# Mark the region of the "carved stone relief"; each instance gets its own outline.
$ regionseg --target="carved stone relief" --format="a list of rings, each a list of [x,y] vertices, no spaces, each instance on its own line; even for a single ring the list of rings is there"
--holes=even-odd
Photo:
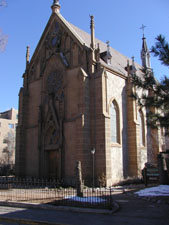
[[[52,30],[47,36],[46,41],[45,39],[46,48],[53,51],[50,52],[52,52],[54,51],[55,52],[59,50],[61,44],[62,30],[60,28],[59,23],[55,22]]]
[[[52,126],[50,127],[49,128],[47,132],[46,139],[46,144],[45,142],[46,146],[56,146],[59,142],[59,130]],[[50,122],[49,120],[48,122]]]
[[[34,79],[35,69],[35,65],[33,64],[30,69],[29,72],[29,81],[35,80]]]
[[[40,61],[40,76],[42,76],[44,71],[46,67],[46,58],[47,57],[43,56]]]
[[[55,106],[54,102],[51,100],[49,100],[48,107],[48,111],[44,122],[44,134],[45,146],[45,150],[56,150],[62,146],[62,124],[58,114],[58,110]]]
[[[40,62],[39,55],[36,59],[35,63],[36,67],[36,71],[34,75],[34,79],[38,79],[40,74]]]
[[[46,92],[42,106],[43,108],[43,123],[42,127],[43,132],[43,136],[42,140],[44,140],[44,150],[47,151],[57,151],[62,148],[62,139],[63,141],[62,127],[64,111],[64,103],[63,98],[64,100],[63,83],[63,76],[62,71],[58,70],[50,73],[46,81]]]
[[[61,72],[59,71],[55,71],[57,72],[52,72],[49,76],[47,80],[47,89],[48,95],[53,97],[56,100],[63,101],[64,96],[63,89],[63,76]]]

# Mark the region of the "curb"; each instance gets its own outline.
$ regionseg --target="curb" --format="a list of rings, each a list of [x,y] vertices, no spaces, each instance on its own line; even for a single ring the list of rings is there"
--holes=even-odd
[[[55,223],[42,221],[38,221],[25,219],[15,218],[1,217],[0,215],[0,222],[5,222],[14,224],[13,223],[21,224],[34,225],[69,225],[67,224],[59,223]]]
[[[87,213],[100,214],[112,214],[116,212],[120,209],[120,207],[118,203],[114,201],[113,204],[112,210],[101,209],[83,208],[74,207],[62,206],[56,206],[44,204],[34,204],[30,203],[14,202],[10,202],[0,201],[0,206],[17,207],[22,208],[35,209],[52,210],[64,211],[75,212]]]

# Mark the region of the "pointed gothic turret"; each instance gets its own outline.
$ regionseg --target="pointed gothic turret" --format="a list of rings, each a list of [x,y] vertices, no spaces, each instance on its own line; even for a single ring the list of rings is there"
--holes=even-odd
[[[142,40],[143,40],[142,44],[141,57],[142,61],[142,65],[143,67],[149,69],[147,68],[151,68],[150,59],[150,53],[147,46],[146,39],[144,36],[144,33],[143,36]]]
[[[136,69],[135,64],[135,60],[133,55],[132,60],[131,73],[134,74],[135,74],[137,70]]]
[[[106,58],[107,64],[111,65],[109,64],[111,64],[111,60],[112,56],[110,48],[110,42],[108,41],[106,42],[107,46],[107,55],[106,53],[107,60]]]
[[[94,20],[94,16],[92,15],[90,16],[91,20],[90,26],[91,32],[91,48],[94,49],[95,47],[95,29]]]
[[[111,65],[112,53],[111,54],[110,42],[108,41],[106,42],[107,46],[107,50],[101,53],[100,56],[102,59],[103,60],[109,65]]]
[[[59,3],[59,0],[53,0],[53,5],[51,6],[53,14],[54,13],[60,13],[60,9],[61,7]]]
[[[26,70],[28,65],[29,64],[30,54],[30,48],[31,47],[27,46],[26,55]]]

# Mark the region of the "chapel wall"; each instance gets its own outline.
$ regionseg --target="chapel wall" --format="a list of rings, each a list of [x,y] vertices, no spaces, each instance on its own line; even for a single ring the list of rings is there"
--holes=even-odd
[[[27,126],[29,127],[33,126],[37,126],[38,125],[38,121],[39,107],[41,103],[41,80],[36,80],[38,81],[35,81],[29,84],[29,98],[28,113],[28,117]]]
[[[65,162],[69,162],[65,164],[65,176],[70,178],[74,178],[75,174],[75,169],[77,161],[81,161],[83,178],[87,178],[89,173],[90,161],[89,157],[90,151],[90,127],[89,118],[90,120],[89,109],[90,96],[89,89],[89,81],[87,75],[81,68],[77,68],[67,71],[65,95],[65,117],[64,128]]]
[[[112,183],[118,182],[119,180],[123,179],[126,173],[127,169],[128,158],[127,154],[128,150],[127,141],[127,132],[126,134],[127,127],[127,123],[126,116],[127,112],[126,103],[126,94],[125,87],[126,83],[125,79],[112,73],[108,72],[107,73],[107,104],[108,102],[107,112],[108,116],[106,126],[106,144],[107,146],[106,151],[110,151],[111,160],[110,171],[111,176],[112,180]],[[116,125],[119,126],[119,139],[118,143],[115,143],[111,142],[111,137],[110,116],[110,106],[112,103],[112,101],[116,101],[117,105],[118,105],[119,117],[119,124]]]
[[[96,75],[94,78],[92,88],[94,89],[95,93],[93,93],[94,101],[92,116],[93,126],[92,131],[93,129],[93,142],[96,150],[95,155],[96,166],[95,167],[96,179],[99,179],[99,177],[104,176],[108,177],[107,176],[106,171],[106,164],[105,145],[105,119],[103,115],[103,94],[102,96],[103,88],[103,75],[99,76]]]
[[[29,177],[38,177],[39,175],[39,151],[38,140],[39,136],[38,131],[39,109],[39,107],[41,103],[41,80],[35,80],[37,81],[30,82],[28,91],[29,93],[29,100],[27,103],[27,115],[24,115],[25,118],[27,118],[26,123],[24,138],[25,139],[24,146],[24,152],[21,154],[25,154],[24,156],[25,160],[26,158],[24,168],[25,166],[25,175]]]
[[[79,142],[77,147],[77,140],[78,138],[81,134],[80,123],[82,115],[79,109],[80,92],[79,85],[77,77],[78,70],[77,69],[73,69],[68,71],[67,72],[66,79],[65,100],[65,113],[64,132],[64,136],[65,162],[65,177],[73,178],[74,176],[77,157],[78,152],[82,150],[82,145],[81,141]]]
[[[25,168],[25,172],[27,177],[38,177],[39,175],[39,156],[38,139],[38,126],[34,126],[36,127],[28,128],[27,127],[26,139],[26,143],[27,143],[26,147],[26,151],[25,155],[26,159]]]

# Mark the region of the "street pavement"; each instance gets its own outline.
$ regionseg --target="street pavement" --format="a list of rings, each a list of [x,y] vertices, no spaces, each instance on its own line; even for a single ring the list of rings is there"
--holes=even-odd
[[[164,203],[160,203],[144,200],[141,198],[137,198],[132,194],[130,195],[126,193],[115,193],[112,198],[119,204],[120,208],[118,211],[112,214],[107,214],[87,213],[77,212],[63,211],[47,209],[32,209],[8,207],[0,206],[0,219],[4,217],[11,218],[9,219],[15,218],[25,220],[41,221],[45,222],[49,222],[62,225],[169,225],[169,205]],[[0,222],[0,224],[9,225],[19,224],[15,223],[9,222],[11,223]]]

